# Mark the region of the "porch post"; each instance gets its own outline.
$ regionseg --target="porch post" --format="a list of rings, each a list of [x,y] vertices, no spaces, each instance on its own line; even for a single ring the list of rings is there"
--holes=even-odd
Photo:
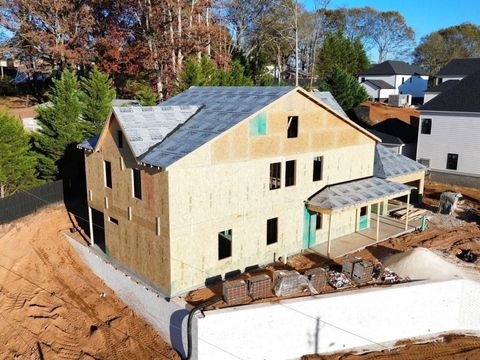
[[[408,229],[409,213],[409,205],[410,197],[410,193],[408,193],[407,198],[406,213],[405,230],[406,232]]]
[[[329,221],[328,236],[327,253],[327,257],[330,258],[331,248],[331,231],[332,217],[333,213],[331,212],[330,211],[329,217]]]
[[[89,229],[90,235],[91,245],[94,245],[94,240],[93,225],[92,210],[90,206],[88,208],[89,225]]]
[[[376,234],[376,242],[380,241],[379,240],[379,227],[380,223],[379,218],[380,220],[381,207],[381,203],[380,201],[377,205],[377,217]]]

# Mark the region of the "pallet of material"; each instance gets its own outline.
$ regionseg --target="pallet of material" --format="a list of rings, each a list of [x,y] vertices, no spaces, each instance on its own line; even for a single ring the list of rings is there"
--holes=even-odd
[[[409,218],[412,219],[418,218],[422,216],[428,211],[425,209],[414,209],[413,211],[409,212]],[[406,219],[406,213],[401,216],[400,217],[401,221],[402,220]]]

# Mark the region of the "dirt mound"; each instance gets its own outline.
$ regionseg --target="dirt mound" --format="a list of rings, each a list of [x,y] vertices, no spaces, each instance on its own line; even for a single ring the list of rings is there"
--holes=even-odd
[[[430,250],[425,248],[415,248],[403,253],[399,253],[392,256],[385,261],[385,266],[392,270],[400,276],[404,278],[408,277],[411,279],[419,279],[442,280],[465,276],[462,270]]]
[[[5,359],[19,358],[46,359],[180,359],[175,351],[148,325],[119,300],[111,290],[85,266],[65,239],[63,234],[71,225],[66,211],[62,205],[55,208],[46,209],[32,216],[25,218],[6,228],[0,238],[0,309],[0,358]]]
[[[302,360],[371,360],[375,359],[396,360],[422,360],[426,359],[447,360],[455,360],[480,359],[480,337],[471,336],[456,334],[448,334],[439,339],[437,338],[419,343],[412,341],[404,341],[397,343],[397,348],[389,350],[377,351],[359,354],[349,353],[339,353],[328,355],[310,355],[302,357]]]

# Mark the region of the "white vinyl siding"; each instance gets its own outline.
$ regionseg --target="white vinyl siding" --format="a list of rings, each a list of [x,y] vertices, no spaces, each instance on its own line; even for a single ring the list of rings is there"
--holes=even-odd
[[[422,112],[421,118],[432,118],[431,134],[425,135],[419,129],[417,153],[416,159],[430,159],[430,169],[452,172],[446,169],[447,157],[448,153],[458,154],[458,164],[456,172],[468,174],[480,175],[480,143],[479,139],[480,129],[480,113],[470,115],[459,113],[452,113],[428,112]]]

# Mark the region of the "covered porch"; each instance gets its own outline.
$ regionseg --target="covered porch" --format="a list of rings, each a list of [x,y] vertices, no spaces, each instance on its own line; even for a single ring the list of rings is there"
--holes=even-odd
[[[307,248],[329,258],[335,258],[388,238],[410,231],[419,224],[410,223],[409,218],[410,207],[409,202],[411,187],[403,184],[386,181],[375,177],[363,179],[326,187],[306,201],[306,229],[308,222]],[[407,196],[405,219],[401,221],[388,216],[388,200]],[[322,224],[319,230],[318,223]],[[314,229],[312,222],[316,224]]]

